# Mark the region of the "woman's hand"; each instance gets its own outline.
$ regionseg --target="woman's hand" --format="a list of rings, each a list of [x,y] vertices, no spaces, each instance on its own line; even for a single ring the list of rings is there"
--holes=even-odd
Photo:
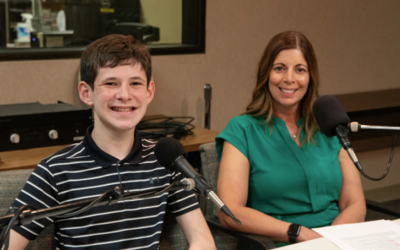
[[[312,230],[308,228],[302,226],[300,230],[300,232],[296,240],[297,243],[306,241],[323,237],[323,236]]]

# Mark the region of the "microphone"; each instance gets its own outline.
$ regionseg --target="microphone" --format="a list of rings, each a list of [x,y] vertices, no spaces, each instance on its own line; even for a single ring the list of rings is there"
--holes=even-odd
[[[348,124],[350,123],[350,119],[345,111],[336,98],[332,96],[327,95],[319,97],[314,103],[313,106],[313,110],[314,116],[320,128],[322,133],[329,137],[337,136],[344,149],[345,149],[353,162],[359,171],[362,173],[363,169],[353,149],[348,137],[349,131]]]
[[[227,207],[214,192],[211,187],[206,181],[203,176],[196,172],[190,164],[185,157],[187,153],[183,145],[177,140],[171,137],[167,137],[159,140],[156,145],[154,151],[156,157],[160,164],[169,170],[174,169],[182,173],[184,177],[192,179],[195,181],[195,186],[194,191],[210,200],[221,209],[221,211],[231,218],[239,225],[241,225],[241,223],[232,213]]]
[[[391,166],[394,149],[395,146],[396,136],[394,137],[388,165],[384,174],[378,178],[373,178],[365,174],[361,165],[356,156],[349,139],[347,137],[350,130],[355,133],[360,129],[373,129],[396,130],[400,130],[400,127],[379,126],[361,125],[356,122],[350,123],[350,120],[347,114],[336,98],[332,96],[322,96],[316,100],[313,106],[313,110],[314,116],[323,134],[329,137],[335,136],[336,135],[343,147],[347,152],[354,164],[363,176],[370,180],[376,181],[383,180],[389,172]]]

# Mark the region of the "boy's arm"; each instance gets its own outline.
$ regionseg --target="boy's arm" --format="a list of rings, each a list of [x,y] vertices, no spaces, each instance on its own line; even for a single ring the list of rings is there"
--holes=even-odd
[[[24,250],[29,243],[29,240],[27,239],[23,236],[12,229],[11,228],[10,235],[9,249],[14,250]]]
[[[199,208],[196,209],[175,218],[177,221],[184,233],[188,241],[190,246],[189,250],[212,250],[216,249],[216,247],[212,236],[204,217]]]

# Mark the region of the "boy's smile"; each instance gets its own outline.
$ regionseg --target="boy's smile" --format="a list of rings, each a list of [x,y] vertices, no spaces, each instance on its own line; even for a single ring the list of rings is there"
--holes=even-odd
[[[150,82],[148,88],[146,74],[139,63],[133,65],[129,64],[125,65],[120,65],[113,68],[107,67],[99,68],[94,84],[94,90],[89,89],[86,104],[93,106],[95,125],[96,129],[101,127],[109,132],[124,132],[135,128],[144,115],[148,105],[151,101],[154,95],[154,83]]]

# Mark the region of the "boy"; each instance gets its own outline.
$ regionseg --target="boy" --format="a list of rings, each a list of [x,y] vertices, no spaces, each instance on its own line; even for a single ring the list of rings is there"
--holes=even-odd
[[[173,181],[178,181],[183,177],[178,173],[168,171],[157,162],[153,152],[155,141],[142,139],[135,128],[144,115],[148,105],[154,97],[155,86],[151,79],[151,59],[148,49],[131,36],[111,35],[97,40],[88,46],[81,58],[81,81],[78,87],[80,99],[93,108],[94,126],[88,128],[85,138],[82,142],[71,146],[42,161],[34,171],[13,205],[18,207],[24,204],[30,204],[40,208],[51,207],[81,200],[97,197],[116,186],[121,186],[126,192],[150,190],[167,186]],[[10,249],[24,249],[30,240],[34,240],[41,230],[50,223],[54,223],[56,240],[58,249],[157,249],[165,213],[167,206],[176,218],[190,243],[190,249],[215,249],[214,241],[192,192],[179,190],[148,198],[122,201],[108,206],[99,206],[67,219],[47,218],[36,221],[27,226],[15,227],[10,236]]]

